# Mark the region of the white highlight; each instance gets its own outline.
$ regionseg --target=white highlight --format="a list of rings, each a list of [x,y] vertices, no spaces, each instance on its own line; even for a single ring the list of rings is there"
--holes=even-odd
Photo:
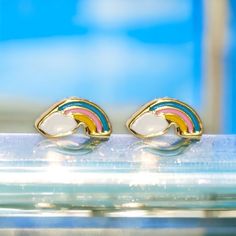
[[[76,128],[77,127],[77,123],[72,117],[68,116],[62,114],[57,112],[52,114],[48,117],[40,124],[39,128],[47,134],[50,135],[58,135],[70,132]]]
[[[142,115],[131,125],[131,129],[137,133],[144,136],[149,135],[153,135],[162,132],[167,129],[169,125],[167,121],[162,117],[150,112],[149,113],[145,113]]]

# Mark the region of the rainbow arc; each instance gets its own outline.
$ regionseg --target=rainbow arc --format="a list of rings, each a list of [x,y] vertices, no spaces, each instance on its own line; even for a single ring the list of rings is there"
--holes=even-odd
[[[185,103],[175,99],[169,98],[160,98],[162,99],[157,99],[150,102],[144,106],[138,111],[128,120],[127,125],[128,129],[135,135],[141,138],[152,137],[161,135],[165,133],[169,128],[172,124],[176,127],[176,131],[178,135],[184,138],[199,139],[203,132],[202,122],[195,110]]]
[[[48,137],[57,137],[66,136],[73,133],[77,130],[80,125],[83,125],[87,134],[93,137],[106,138],[110,136],[111,132],[111,125],[109,120],[105,112],[97,105],[87,100],[73,97],[73,98],[66,99],[56,104],[50,108],[36,121],[35,125],[36,129],[44,135]]]
[[[107,135],[111,133],[111,126],[109,121],[108,118],[103,110],[95,104],[89,101],[82,99],[84,100],[77,99],[73,99],[68,102],[66,102],[62,104],[58,107],[58,111],[62,111],[65,115],[72,115],[75,120],[79,123],[83,123],[86,127],[89,134],[90,135],[95,136],[99,135],[100,136],[104,134]]]

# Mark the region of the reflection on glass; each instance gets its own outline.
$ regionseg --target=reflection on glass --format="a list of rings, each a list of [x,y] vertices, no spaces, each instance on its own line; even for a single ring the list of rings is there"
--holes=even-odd
[[[188,142],[178,140],[172,135],[168,135],[163,139],[141,142],[129,135],[113,135],[107,142],[88,140],[76,135],[70,140],[66,139],[51,141],[42,141],[42,137],[38,135],[5,135],[0,138],[0,206],[2,214],[41,214],[92,216],[122,216],[126,217],[145,216],[167,216],[171,211],[174,217],[185,216],[189,213],[189,218],[197,214],[201,217],[205,217],[205,210],[215,215],[219,212],[234,214],[235,206],[236,161],[235,156],[235,136],[225,137],[206,136],[199,142],[188,145]],[[224,151],[227,147],[227,155]]]
[[[65,155],[77,155],[75,156],[85,155],[95,150],[102,142],[107,141],[103,139],[89,138],[84,140],[86,141],[77,141],[69,139],[52,139],[44,140],[39,143],[36,148],[38,150],[42,149],[47,150],[52,150]]]
[[[149,139],[147,140],[142,141],[132,144],[132,148],[134,148],[137,150],[147,153],[147,154],[150,153],[157,156],[158,157],[162,157],[160,156],[166,157],[173,156],[177,156],[181,154],[187,150],[191,143],[195,143],[189,139],[178,139],[178,140],[171,143],[161,140],[155,140]]]

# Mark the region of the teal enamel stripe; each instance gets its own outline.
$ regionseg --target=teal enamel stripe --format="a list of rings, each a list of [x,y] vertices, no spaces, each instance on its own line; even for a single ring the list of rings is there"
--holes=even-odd
[[[81,107],[86,108],[92,111],[98,116],[102,123],[104,131],[109,131],[110,129],[106,118],[99,109],[98,109],[94,106],[85,102],[81,102],[83,101],[79,102],[70,102],[63,105],[59,106],[58,110],[62,111],[68,108],[73,106],[77,107]]]
[[[197,118],[193,112],[188,108],[176,102],[161,102],[161,103],[154,105],[150,107],[150,111],[154,111],[158,109],[159,108],[166,106],[168,106],[172,107],[177,108],[185,112],[191,119],[194,125],[195,131],[200,132],[201,128],[200,129],[200,125]]]

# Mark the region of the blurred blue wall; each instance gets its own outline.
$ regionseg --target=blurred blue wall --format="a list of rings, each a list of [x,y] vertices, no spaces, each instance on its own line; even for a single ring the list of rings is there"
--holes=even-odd
[[[224,82],[222,85],[224,89],[223,112],[223,117],[224,117],[222,125],[222,130],[227,133],[236,133],[236,124],[235,120],[236,114],[236,95],[235,91],[236,85],[236,40],[235,42],[236,36],[236,1],[232,0],[228,0],[229,4],[228,11],[229,9],[229,17],[227,37],[225,55],[224,62]]]
[[[127,107],[126,111],[128,117],[128,106],[136,107],[154,98],[167,96],[180,99],[194,106],[201,113],[203,109],[201,99],[203,91],[202,82],[202,67],[203,61],[202,50],[203,28],[203,7],[202,1],[196,0],[68,0],[0,0],[0,113],[2,103],[10,103],[17,107],[23,106],[35,108],[34,104],[42,103],[46,106],[65,97],[74,96],[86,98],[96,102],[105,108],[113,106],[121,112],[125,112],[123,108]]]
[[[68,1],[64,0],[0,0],[0,61],[1,95],[9,96],[14,95],[40,100],[45,99],[54,100],[73,95],[88,98],[98,102],[121,103],[133,103],[138,104],[157,97],[170,96],[185,100],[196,106],[200,106],[202,74],[201,70],[202,8],[202,2],[191,0],[111,0],[72,0]]]

